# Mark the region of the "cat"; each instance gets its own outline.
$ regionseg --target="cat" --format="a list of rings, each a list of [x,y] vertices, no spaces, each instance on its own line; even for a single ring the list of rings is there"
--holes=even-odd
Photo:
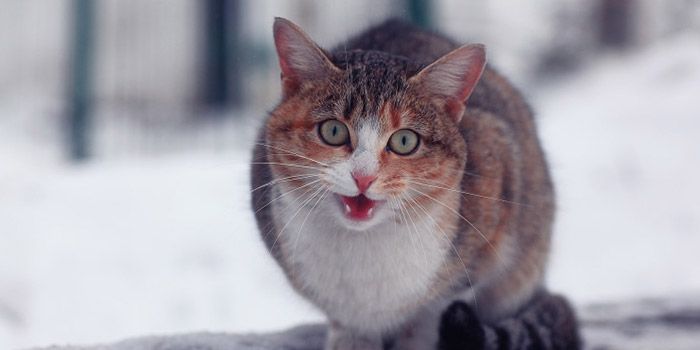
[[[553,187],[530,109],[522,97],[503,77],[487,66],[484,45],[474,44],[459,46],[445,36],[392,19],[365,31],[328,52],[319,47],[300,27],[285,19],[275,18],[273,30],[281,73],[282,100],[269,114],[256,140],[251,170],[252,204],[263,240],[296,291],[322,310],[330,321],[325,349],[448,349],[471,343],[476,348],[492,345],[555,344],[579,344],[574,312],[564,299],[547,294],[543,285],[555,205]],[[547,310],[543,318],[556,319],[560,330],[538,332],[534,316],[519,319],[518,315],[537,314],[538,310]],[[530,343],[510,341],[506,329],[523,330],[538,340]],[[499,322],[511,322],[520,326],[502,327]]]

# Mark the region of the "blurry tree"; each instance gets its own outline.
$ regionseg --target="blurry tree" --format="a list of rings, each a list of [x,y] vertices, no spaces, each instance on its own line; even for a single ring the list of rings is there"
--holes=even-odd
[[[432,0],[404,0],[404,8],[406,11],[408,18],[414,23],[422,27],[427,28],[432,26],[433,15],[432,10]]]
[[[298,0],[294,2],[294,6],[295,18],[298,18],[300,25],[303,27],[311,29],[319,25],[318,20],[319,15],[323,14],[322,8],[319,5],[319,3],[313,0]]]
[[[69,155],[72,160],[78,161],[87,158],[89,154],[88,134],[92,109],[92,82],[93,52],[93,34],[94,2],[90,0],[74,0],[71,8],[73,12],[72,43],[69,84],[70,98],[68,109],[68,133]]]
[[[638,3],[633,0],[599,0],[598,15],[599,27],[599,42],[603,47],[616,48],[625,48],[631,45],[634,40],[634,22],[635,8]]]
[[[535,64],[533,72],[535,80],[544,80],[568,74],[579,68],[594,52],[597,47],[597,33],[592,33],[591,28],[592,16],[591,12],[595,10],[591,5],[575,1],[552,4],[548,19],[555,30],[550,31],[547,43],[540,48],[539,56]]]
[[[237,25],[240,14],[240,0],[207,0],[202,2],[204,9],[204,37],[205,47],[203,51],[204,56],[203,97],[203,103],[206,107],[218,109],[230,106],[239,106],[242,100],[241,81],[241,64],[238,53],[241,48]]]

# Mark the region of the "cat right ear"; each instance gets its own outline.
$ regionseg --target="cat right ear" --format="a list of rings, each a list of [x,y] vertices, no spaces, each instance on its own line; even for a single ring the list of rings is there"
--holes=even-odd
[[[441,97],[445,102],[445,110],[450,117],[457,122],[461,120],[465,107],[466,102],[477,84],[485,68],[486,59],[484,46],[480,44],[472,44],[460,47],[448,53],[423,69],[410,79],[410,83],[418,85],[419,89],[429,94]]]
[[[289,96],[295,93],[304,82],[310,81],[327,79],[332,74],[339,70],[331,62],[323,50],[311,40],[309,36],[297,25],[286,19],[277,17],[274,22],[273,31],[275,44],[281,70],[282,87],[284,96]]]

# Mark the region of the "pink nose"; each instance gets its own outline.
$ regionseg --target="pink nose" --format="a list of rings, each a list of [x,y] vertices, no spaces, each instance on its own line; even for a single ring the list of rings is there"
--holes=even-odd
[[[376,180],[376,175],[362,175],[354,173],[352,175],[355,181],[360,192],[363,193],[370,187],[374,180]]]

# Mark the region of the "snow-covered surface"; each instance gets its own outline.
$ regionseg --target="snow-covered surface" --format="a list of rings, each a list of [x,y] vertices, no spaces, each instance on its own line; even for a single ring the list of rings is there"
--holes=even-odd
[[[294,295],[259,240],[248,203],[248,149],[213,154],[202,152],[149,158],[102,160],[83,165],[64,165],[58,158],[52,143],[39,142],[44,136],[28,129],[21,113],[35,113],[18,110],[0,118],[0,349],[71,343],[101,343],[140,335],[198,331],[225,332],[273,331],[322,318],[312,307]],[[532,96],[558,188],[560,209],[549,279],[552,289],[571,296],[577,305],[644,296],[669,296],[700,291],[700,206],[696,199],[700,191],[700,121],[700,48],[697,37],[679,37],[634,56],[608,56],[572,79],[556,83]],[[35,106],[26,102],[15,106]]]
[[[176,350],[322,350],[326,334],[326,326],[320,323],[314,323],[295,327],[285,331],[259,334],[249,334],[215,333],[207,332],[180,334],[165,336],[147,336],[128,339],[112,343],[93,345],[80,345],[54,346],[42,350],[159,350],[163,349]]]
[[[580,312],[582,320],[582,332],[586,346],[593,349],[607,349],[654,350],[658,349],[687,350],[696,350],[700,344],[700,299],[695,295],[685,295],[667,299],[651,299],[612,303],[603,303],[590,306]]]
[[[215,156],[192,155],[166,159],[146,159],[122,163],[96,164],[65,168],[35,168],[3,182],[0,221],[2,225],[0,305],[6,305],[16,317],[9,319],[0,317],[0,328],[8,335],[0,337],[1,348],[58,342],[106,340],[145,333],[193,330],[233,330],[244,331],[278,329],[301,321],[315,319],[309,307],[296,301],[281,274],[269,259],[258,237],[247,199],[248,187],[246,153]]]
[[[625,299],[633,295],[667,295],[689,290],[697,291],[700,299],[700,181],[700,47],[697,35],[676,38],[637,55],[608,57],[574,79],[541,92],[541,97],[536,102],[541,120],[541,134],[548,152],[558,191],[559,208],[554,251],[549,279],[553,288],[564,291],[578,302]]]
[[[700,301],[694,296],[686,296],[670,299],[649,299],[610,304],[596,304],[579,311],[584,349],[644,350],[668,349],[679,350],[695,350],[700,342]],[[257,334],[209,333],[191,333],[161,336],[148,336],[129,339],[112,343],[89,346],[73,346],[57,347],[45,350],[155,350],[162,349],[205,350],[322,350],[326,329],[323,324],[310,324],[295,327],[286,331]]]

